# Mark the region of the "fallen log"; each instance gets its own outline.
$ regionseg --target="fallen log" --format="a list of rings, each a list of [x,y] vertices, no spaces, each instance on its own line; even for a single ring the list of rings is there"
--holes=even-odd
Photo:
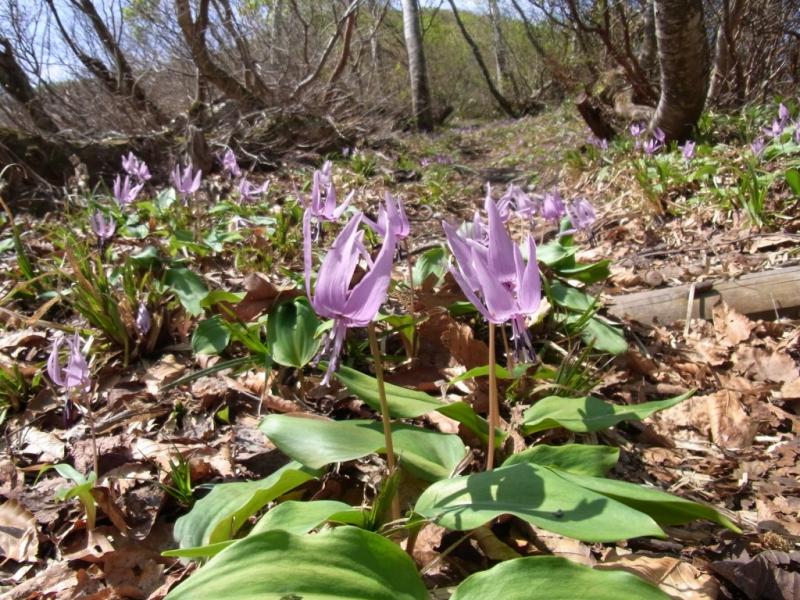
[[[773,318],[780,317],[795,318],[800,316],[800,265],[744,275],[734,280],[705,281],[694,284],[635,293],[612,297],[607,304],[610,313],[619,318],[626,318],[649,324],[655,321],[662,324],[668,324],[680,319],[685,319],[688,313],[693,318],[711,319],[714,306],[723,301],[740,313],[756,318]],[[690,295],[693,295],[690,314],[689,309]]]

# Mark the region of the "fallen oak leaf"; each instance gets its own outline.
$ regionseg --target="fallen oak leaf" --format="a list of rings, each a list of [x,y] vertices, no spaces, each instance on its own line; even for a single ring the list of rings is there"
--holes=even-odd
[[[12,499],[0,505],[0,555],[17,562],[35,562],[38,551],[37,523],[33,514],[17,501]]]

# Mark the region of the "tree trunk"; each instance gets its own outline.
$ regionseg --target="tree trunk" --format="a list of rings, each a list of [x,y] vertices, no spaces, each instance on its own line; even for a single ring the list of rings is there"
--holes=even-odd
[[[507,116],[514,118],[518,116],[517,112],[510,102],[498,89],[492,80],[491,76],[478,46],[467,30],[460,17],[460,15],[453,0],[448,0],[456,21],[458,27],[470,48],[484,78],[491,94],[495,99],[500,107]]]
[[[657,47],[655,23],[654,0],[648,0],[644,8],[642,35],[642,41],[638,60],[645,72],[652,77],[654,73],[657,73]]]
[[[661,87],[660,99],[650,127],[662,129],[669,140],[683,140],[689,136],[703,110],[709,78],[709,54],[704,25],[702,0],[655,0],[655,15]]]
[[[717,30],[712,75],[706,101],[710,104],[716,101],[724,91],[731,65],[731,60],[734,56],[734,41],[741,18],[744,11],[745,4],[744,0],[723,0],[723,13]]]
[[[515,85],[508,67],[508,52],[502,32],[501,25],[501,16],[497,0],[489,0],[489,14],[492,27],[495,56],[495,63],[497,87],[501,94],[506,95]]]
[[[2,49],[0,53],[0,87],[13,98],[21,104],[30,117],[36,127],[43,132],[54,133],[58,132],[59,128],[44,108],[42,103],[31,85],[27,75],[17,61],[10,43],[6,38],[0,36],[0,45]]]
[[[188,0],[175,0],[177,20],[196,66],[205,78],[231,99],[235,100],[249,110],[263,108],[265,103],[254,95],[251,91],[230,75],[225,70],[215,63],[206,45],[205,32],[208,26],[208,12],[209,0],[200,0],[196,19],[193,20]]]
[[[402,5],[405,41],[407,50],[412,101],[412,107],[418,130],[429,131],[433,130],[433,117],[429,85],[426,70],[426,64],[422,39],[419,10],[417,0],[402,0]]]

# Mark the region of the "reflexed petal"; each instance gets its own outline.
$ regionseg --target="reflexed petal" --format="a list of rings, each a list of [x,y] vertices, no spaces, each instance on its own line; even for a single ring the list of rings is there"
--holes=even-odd
[[[324,259],[318,273],[315,295],[315,308],[320,315],[330,318],[343,314],[347,298],[348,288],[359,259],[356,247],[356,242],[359,234],[358,229],[361,219],[361,214],[359,213],[353,217],[339,234]]]
[[[472,303],[476,308],[487,320],[491,320],[491,318],[488,310],[484,304],[479,298],[471,286],[464,278],[460,270],[451,266],[449,271],[465,295],[468,301]]]
[[[480,287],[472,265],[472,253],[469,245],[457,232],[452,226],[443,221],[443,227],[448,244],[459,268],[471,290],[476,290]]]
[[[353,289],[347,300],[344,314],[349,320],[349,325],[364,326],[374,319],[380,307],[385,301],[391,279],[392,267],[396,244],[396,237],[389,231],[384,239],[382,247],[370,270]]]
[[[496,274],[491,272],[481,260],[474,260],[473,262],[478,280],[481,286],[481,290],[488,313],[487,319],[491,322],[496,324],[500,324],[506,321],[514,314],[515,310],[514,300],[512,292],[498,280]]]
[[[513,256],[514,245],[504,225],[500,213],[488,192],[484,205],[488,215],[489,240],[488,244],[489,254],[489,266],[495,278],[502,282],[514,281],[515,269]]]
[[[59,352],[64,338],[59,337],[55,340],[47,362],[47,372],[51,380],[57,385],[64,386],[65,382],[63,370],[60,364]]]
[[[536,246],[532,236],[528,234],[528,262],[522,274],[517,292],[518,304],[521,313],[527,315],[534,313],[538,310],[541,300],[541,280],[536,255]]]

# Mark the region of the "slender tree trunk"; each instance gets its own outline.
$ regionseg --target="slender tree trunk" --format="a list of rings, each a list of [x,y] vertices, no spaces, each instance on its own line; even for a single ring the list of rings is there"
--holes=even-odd
[[[40,98],[35,92],[26,74],[17,61],[10,43],[5,37],[0,37],[0,79],[0,87],[20,104],[28,114],[36,127],[43,132],[54,133],[58,132],[59,128],[50,115],[46,112]]]
[[[661,87],[660,99],[650,126],[662,128],[669,140],[682,140],[689,136],[704,108],[709,76],[708,46],[705,33],[702,0],[655,0],[655,15]]]
[[[504,113],[510,117],[515,118],[518,116],[517,112],[509,101],[498,89],[492,80],[491,76],[478,46],[467,30],[461,19],[457,8],[453,0],[448,0],[457,24],[462,35],[472,51],[474,57],[485,80],[490,92]]]
[[[425,131],[433,131],[434,124],[430,91],[428,82],[420,22],[419,8],[416,0],[402,0],[402,5],[404,28],[404,34],[408,59],[412,101],[412,108],[418,129]]]
[[[642,35],[642,40],[638,60],[645,72],[652,77],[657,71],[657,45],[655,23],[655,12],[653,0],[648,0],[644,8]]]
[[[501,16],[497,0],[489,0],[489,14],[492,27],[495,56],[495,63],[497,87],[501,94],[506,95],[514,84],[511,74],[508,67],[508,53],[501,27]]]
[[[725,89],[731,65],[731,59],[735,58],[734,41],[741,18],[744,11],[745,4],[744,0],[723,0],[723,11],[717,31],[716,37],[713,67],[710,84],[706,100],[710,104],[716,102]]]
[[[263,100],[258,98],[248,89],[221,67],[215,63],[206,45],[205,34],[208,24],[208,16],[209,0],[200,0],[198,6],[197,17],[193,20],[188,0],[175,0],[177,20],[186,43],[190,49],[193,60],[201,74],[212,84],[230,98],[240,103],[247,109],[254,109],[263,108],[264,104]]]

